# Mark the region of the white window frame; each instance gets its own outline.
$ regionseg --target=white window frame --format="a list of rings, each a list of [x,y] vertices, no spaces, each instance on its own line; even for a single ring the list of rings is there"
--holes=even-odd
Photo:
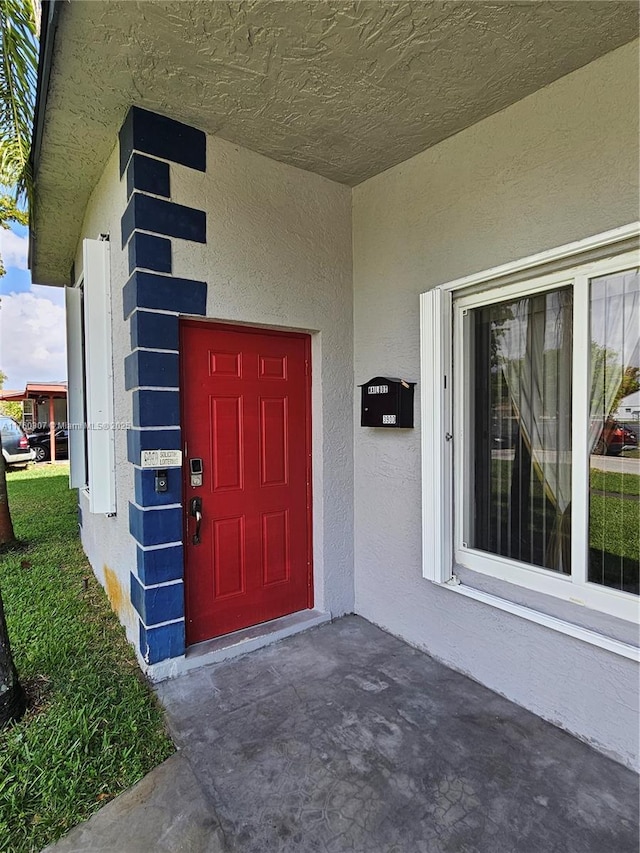
[[[108,241],[85,239],[83,243],[83,273],[75,288],[67,288],[67,311],[68,369],[70,485],[81,489],[88,498],[90,513],[114,515],[116,510],[115,463],[115,434],[113,388],[112,330],[110,290],[110,246]],[[84,354],[83,342],[82,319],[84,319]]]
[[[462,544],[462,523],[467,449],[465,440],[464,389],[455,379],[464,364],[464,337],[456,332],[464,311],[476,306],[574,282],[573,411],[572,491],[576,494],[588,494],[588,465],[579,461],[587,459],[588,383],[583,354],[589,351],[588,294],[587,282],[590,278],[639,265],[637,239],[640,234],[640,221],[618,229],[445,284],[421,296],[423,559],[423,576],[435,583],[456,585],[455,568],[456,563],[507,582],[591,608],[635,623],[639,621],[640,608],[638,597],[586,581],[587,552],[588,500],[572,501],[572,576],[566,576],[473,549]]]
[[[22,404],[22,422],[23,428],[27,423],[32,425],[35,421],[35,416],[34,414],[36,406],[36,401],[33,399],[25,399]]]

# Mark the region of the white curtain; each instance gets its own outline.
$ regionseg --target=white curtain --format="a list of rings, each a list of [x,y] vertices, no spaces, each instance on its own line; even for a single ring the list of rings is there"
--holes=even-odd
[[[511,304],[511,317],[503,324],[501,334],[496,337],[498,363],[503,373],[523,441],[531,456],[533,467],[556,512],[556,520],[547,551],[547,565],[561,571],[569,569],[571,482],[571,459],[572,293],[570,289],[562,289],[523,299]],[[622,274],[596,279],[591,282],[590,306],[591,344],[591,377],[588,451],[592,453],[611,418],[621,388],[625,367],[640,365],[640,278],[636,269]]]
[[[640,277],[637,269],[625,273],[594,279],[591,283],[590,307],[591,311],[591,387],[589,430],[589,453],[593,452],[612,413],[622,383],[625,367],[630,366],[640,366]]]
[[[505,379],[522,438],[530,454],[535,471],[556,511],[556,522],[549,540],[546,564],[560,571],[569,571],[569,510],[571,499],[571,427],[572,293],[568,288],[523,299],[512,304],[512,318],[507,320],[497,341],[498,360]]]

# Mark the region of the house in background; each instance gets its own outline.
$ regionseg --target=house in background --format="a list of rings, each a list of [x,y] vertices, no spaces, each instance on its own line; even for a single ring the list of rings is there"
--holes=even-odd
[[[614,414],[615,420],[630,421],[635,421],[640,422],[640,389],[627,395],[619,401],[617,410]]]
[[[67,386],[65,382],[49,383],[28,382],[23,391],[9,390],[0,390],[0,400],[10,402],[22,403],[22,426],[28,430],[49,425],[52,420],[59,427],[67,427]]]
[[[621,370],[638,359],[638,11],[635,3],[300,3],[44,3],[35,141],[31,263],[34,281],[67,287],[70,421],[89,425],[70,435],[71,485],[79,488],[82,543],[148,674],[157,680],[353,610],[631,766],[638,767],[638,540],[612,537],[602,519],[615,508],[625,530],[637,531],[637,501],[589,491],[589,458],[620,386],[615,372],[599,370],[598,353],[616,350]]]
[[[63,382],[55,383],[47,383],[27,382],[24,391],[6,390],[0,390],[0,401],[22,403],[22,414],[21,423],[26,432],[50,430],[50,442],[53,447],[53,457],[55,461],[55,441],[53,437],[56,430],[67,428],[67,384]]]

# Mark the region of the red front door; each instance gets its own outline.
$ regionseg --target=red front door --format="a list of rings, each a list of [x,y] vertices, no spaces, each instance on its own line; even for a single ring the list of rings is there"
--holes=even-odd
[[[310,510],[310,340],[308,335],[279,333],[184,320],[181,327],[182,430],[186,453],[184,468],[186,641],[189,645],[312,606]],[[202,486],[192,486],[189,461],[202,459]],[[194,540],[197,523],[192,498],[201,498],[199,541]]]

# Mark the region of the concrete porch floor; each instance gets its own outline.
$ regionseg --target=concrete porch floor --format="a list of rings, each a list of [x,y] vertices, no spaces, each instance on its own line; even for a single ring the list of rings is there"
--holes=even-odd
[[[60,853],[86,851],[218,853],[343,853],[638,853],[638,776],[562,731],[357,617],[348,617],[234,660],[194,671],[157,687],[179,752],[50,849]]]

